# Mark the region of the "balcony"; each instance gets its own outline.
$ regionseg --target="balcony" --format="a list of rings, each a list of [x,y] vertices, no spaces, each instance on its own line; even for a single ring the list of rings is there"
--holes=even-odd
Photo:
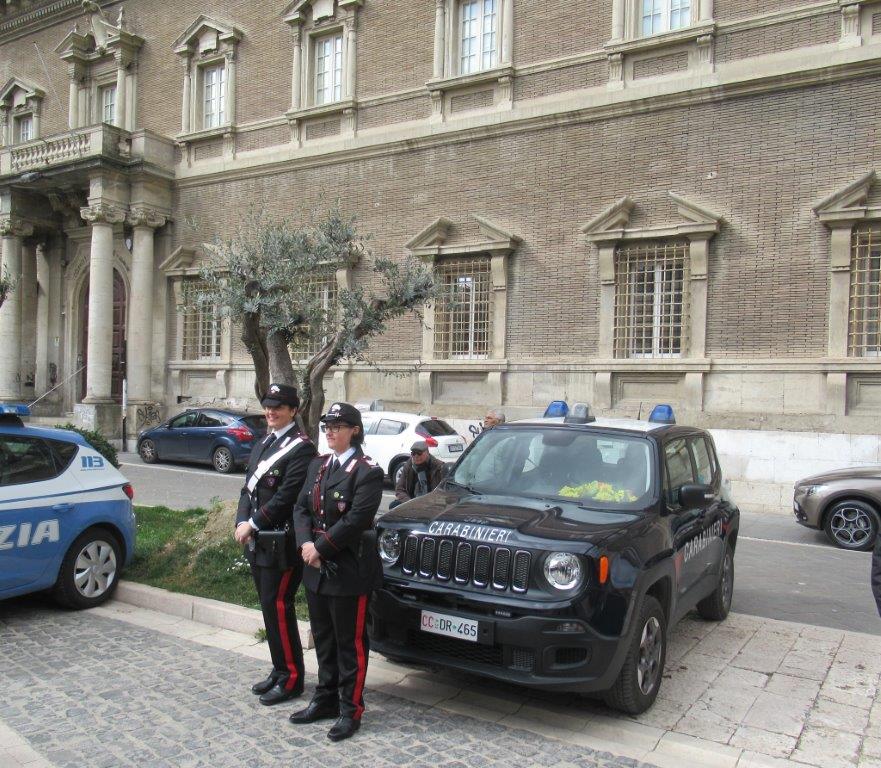
[[[162,169],[173,169],[173,143],[168,139],[144,130],[129,132],[108,124],[98,124],[68,131],[0,149],[0,177],[61,167],[92,159],[107,159],[125,163],[132,160],[147,161]]]

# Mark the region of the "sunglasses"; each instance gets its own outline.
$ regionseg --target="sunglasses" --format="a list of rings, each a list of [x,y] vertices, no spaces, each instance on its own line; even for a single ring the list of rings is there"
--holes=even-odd
[[[331,424],[327,424],[321,425],[321,431],[324,433],[335,433],[339,432],[344,429],[354,429],[353,425],[349,425],[344,423],[335,423]]]
[[[423,455],[426,451],[411,450],[411,455],[414,456],[419,456]]]

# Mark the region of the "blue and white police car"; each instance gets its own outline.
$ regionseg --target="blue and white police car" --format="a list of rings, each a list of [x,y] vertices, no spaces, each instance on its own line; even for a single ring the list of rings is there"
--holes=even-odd
[[[88,608],[101,604],[114,593],[122,567],[130,561],[134,551],[136,523],[132,505],[133,491],[126,478],[76,432],[25,426],[20,416],[28,415],[28,407],[19,405],[0,405],[0,599],[50,589],[58,601],[71,608]]]

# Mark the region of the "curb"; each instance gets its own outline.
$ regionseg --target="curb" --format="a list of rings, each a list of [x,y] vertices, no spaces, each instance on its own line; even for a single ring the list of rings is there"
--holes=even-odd
[[[123,580],[119,583],[115,596],[116,600],[131,605],[190,620],[217,628],[254,636],[258,630],[264,628],[264,621],[260,611],[216,600],[174,592],[138,583]],[[298,623],[299,636],[304,650],[313,648],[314,644],[310,628]]]

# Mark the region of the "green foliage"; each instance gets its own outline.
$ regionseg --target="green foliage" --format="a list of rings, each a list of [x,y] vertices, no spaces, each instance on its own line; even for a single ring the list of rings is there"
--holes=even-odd
[[[5,267],[4,267],[0,276],[0,308],[2,306],[8,296],[15,290],[16,284],[14,279],[9,274]]]
[[[260,608],[250,570],[241,547],[234,542],[231,529],[228,541],[199,547],[199,536],[210,514],[204,509],[174,510],[164,507],[137,507],[137,535],[135,555],[125,574],[128,579],[177,592],[215,599],[256,609]],[[297,595],[296,611],[300,618],[306,619],[308,615],[303,595]]]
[[[92,430],[83,429],[70,423],[62,425],[56,425],[56,428],[75,432],[82,436],[94,449],[111,463],[116,469],[120,466],[117,455],[117,451],[104,436],[102,433]]]

